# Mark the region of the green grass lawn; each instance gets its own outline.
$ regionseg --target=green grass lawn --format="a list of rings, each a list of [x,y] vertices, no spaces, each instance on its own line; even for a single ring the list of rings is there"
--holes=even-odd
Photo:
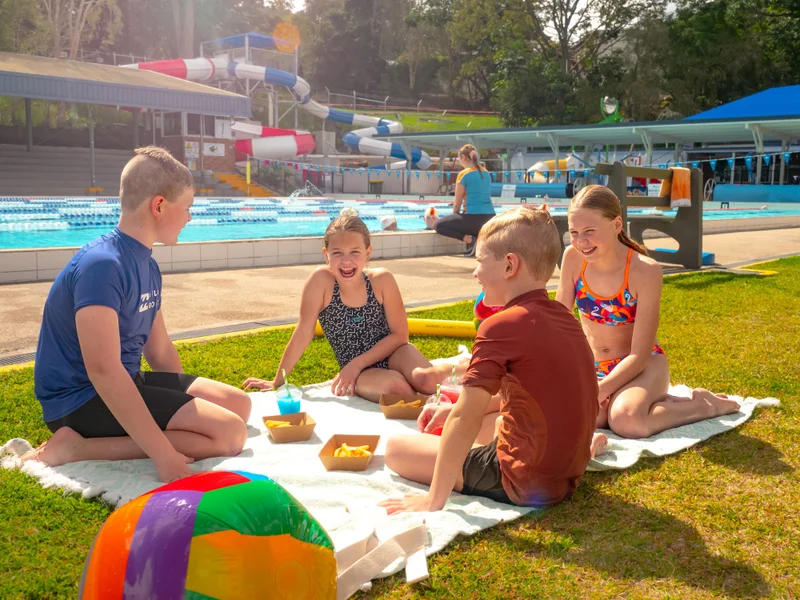
[[[471,129],[495,129],[505,127],[499,116],[493,115],[480,115],[446,114],[422,111],[418,113],[414,111],[401,112],[391,110],[386,112],[372,111],[362,113],[397,121],[396,115],[399,114],[405,133],[441,131],[457,131]]]
[[[768,264],[779,273],[774,278],[710,273],[666,278],[659,338],[671,361],[674,381],[734,394],[780,397],[782,406],[759,411],[743,426],[682,453],[662,459],[645,459],[622,473],[587,473],[574,498],[535,518],[524,518],[457,542],[429,560],[431,579],[417,586],[406,586],[401,575],[378,582],[366,598],[526,599],[531,598],[800,598],[800,517],[794,501],[800,497],[800,431],[798,349],[800,333],[800,256]],[[84,557],[110,509],[101,504],[45,490],[21,473],[0,470],[0,598],[75,598]],[[185,370],[237,385],[248,375],[272,376],[290,331],[277,331],[180,346]],[[23,436],[36,445],[49,437],[32,392],[32,369],[0,373],[0,440]],[[316,340],[293,374],[298,385],[324,380],[336,374],[334,357],[326,341]],[[453,355],[460,340],[425,337],[413,340],[428,357]],[[471,304],[418,313],[414,316],[471,320]]]

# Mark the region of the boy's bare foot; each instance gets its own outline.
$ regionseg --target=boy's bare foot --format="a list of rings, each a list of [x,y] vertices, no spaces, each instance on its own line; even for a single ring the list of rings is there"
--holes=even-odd
[[[605,453],[605,449],[608,444],[608,439],[605,434],[596,432],[593,436],[590,449],[591,453],[591,458],[595,458],[604,454]]]
[[[704,402],[709,406],[710,412],[709,418],[735,413],[739,411],[741,407],[738,402],[728,399],[727,394],[715,394],[703,388],[696,388],[692,390],[692,400]]]
[[[84,441],[83,437],[69,427],[62,427],[54,433],[52,437],[37,448],[22,455],[20,459],[22,463],[32,460],[40,461],[47,465],[52,467],[62,465],[76,460],[78,446]]]

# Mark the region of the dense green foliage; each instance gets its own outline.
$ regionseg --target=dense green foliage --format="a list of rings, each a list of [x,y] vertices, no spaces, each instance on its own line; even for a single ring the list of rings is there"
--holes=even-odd
[[[347,105],[344,96],[327,96],[326,91],[382,99],[389,95],[391,104],[409,106],[423,100],[423,106],[496,110],[510,126],[598,122],[600,98],[608,94],[620,99],[621,113],[630,120],[684,117],[772,86],[794,84],[800,79],[800,2],[791,0],[595,0],[305,0],[304,9],[293,14],[288,0],[0,0],[0,50],[77,57],[93,52],[115,53],[156,59],[197,54],[199,42],[246,31],[273,34],[277,25],[295,27],[300,40],[300,71],[310,82],[319,99]],[[49,8],[63,8],[57,20]]]

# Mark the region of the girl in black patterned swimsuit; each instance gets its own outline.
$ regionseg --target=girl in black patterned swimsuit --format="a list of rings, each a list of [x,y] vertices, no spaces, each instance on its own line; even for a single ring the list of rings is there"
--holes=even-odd
[[[339,363],[340,371],[330,386],[335,395],[355,395],[376,402],[382,394],[434,393],[437,382],[441,383],[450,372],[451,364],[434,366],[409,342],[406,312],[397,284],[392,274],[384,269],[365,269],[371,252],[369,231],[361,219],[353,215],[334,219],[325,232],[323,253],[327,264],[316,269],[307,280],[303,290],[298,324],[285,350],[273,381],[249,378],[244,384],[246,389],[270,390],[283,384],[282,369],[290,373],[314,337],[315,323],[319,321]],[[466,362],[457,369],[464,371]]]

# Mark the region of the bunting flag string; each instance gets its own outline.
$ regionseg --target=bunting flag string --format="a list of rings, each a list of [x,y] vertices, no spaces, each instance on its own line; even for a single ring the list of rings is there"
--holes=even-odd
[[[700,168],[707,163],[712,171],[716,171],[722,159],[729,169],[733,169],[738,161],[743,162],[748,171],[752,171],[754,161],[760,158],[766,166],[770,166],[773,161],[782,158],[785,164],[791,162],[793,151],[783,151],[760,154],[750,153],[746,155],[732,156],[721,159],[712,159],[692,160],[688,163],[694,168]],[[375,171],[379,172],[383,169],[321,165],[273,159],[260,159],[259,163],[270,166],[290,168],[299,170],[339,174],[361,175]],[[521,183],[528,172],[538,173],[546,180],[550,179],[551,171],[547,169],[531,171],[487,171],[494,182],[511,182],[512,176],[516,174],[516,180]],[[442,180],[442,171],[431,171],[391,169],[386,169],[385,173],[389,178],[394,173],[398,179],[404,174],[409,178],[413,172],[415,178],[419,179],[422,172],[426,173],[426,178],[430,179],[435,172],[437,179]],[[579,173],[587,179],[594,172],[594,168],[584,168],[580,170],[573,169],[552,171],[556,181],[560,181],[565,172],[571,182]],[[668,169],[669,161],[665,163],[658,163],[657,167],[661,169]],[[678,161],[673,164],[678,167],[684,166],[684,162]],[[455,176],[455,172],[445,172],[446,177]]]

